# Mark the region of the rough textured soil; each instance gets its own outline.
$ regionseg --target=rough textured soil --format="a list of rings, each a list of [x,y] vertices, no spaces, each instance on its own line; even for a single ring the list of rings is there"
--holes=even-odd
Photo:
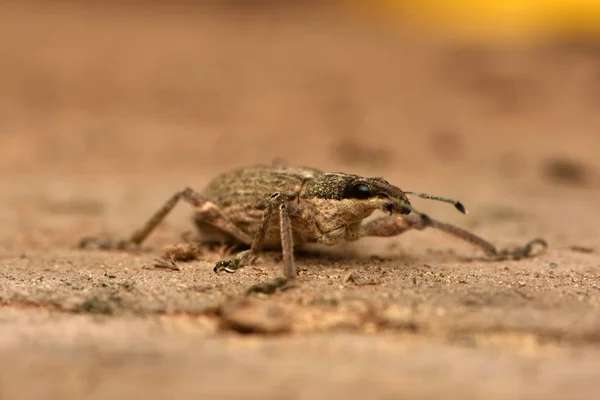
[[[600,56],[595,45],[559,45],[494,49],[402,38],[386,29],[325,12],[299,8],[255,11],[226,7],[164,8],[48,6],[0,3],[0,194],[0,398],[215,398],[306,399],[365,398],[592,399],[600,393]],[[299,277],[296,286],[268,297],[243,297],[248,286],[278,276],[281,255],[269,252],[258,263],[235,274],[214,274],[211,269],[227,249],[205,250],[198,260],[179,264],[179,271],[152,267],[165,246],[181,242],[181,234],[191,229],[189,208],[181,205],[139,252],[106,252],[76,249],[74,245],[84,235],[102,233],[127,235],[172,193],[188,184],[200,189],[215,174],[235,166],[277,160],[386,178],[404,188],[452,196],[464,201],[471,213],[463,217],[446,205],[416,199],[419,208],[440,219],[471,229],[504,248],[541,236],[550,242],[549,250],[535,259],[499,262],[480,261],[478,250],[436,231],[409,232],[398,238],[371,239],[331,249],[313,248],[298,254]]]

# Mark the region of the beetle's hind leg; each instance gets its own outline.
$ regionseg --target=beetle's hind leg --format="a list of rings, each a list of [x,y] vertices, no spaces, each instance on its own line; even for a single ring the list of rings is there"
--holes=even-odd
[[[362,225],[360,229],[359,237],[370,236],[375,236],[384,237],[395,236],[411,229],[416,229],[421,230],[430,227],[440,230],[472,244],[483,250],[490,260],[515,260],[535,256],[537,253],[533,250],[538,246],[544,249],[547,247],[546,241],[540,238],[533,239],[523,246],[510,250],[507,249],[499,250],[492,244],[480,237],[468,231],[453,225],[445,223],[432,219],[426,215],[422,214],[411,214],[407,216],[392,216],[382,217],[368,222]]]
[[[95,247],[102,249],[128,249],[140,246],[143,242],[181,200],[185,201],[194,207],[197,213],[196,220],[201,220],[215,227],[236,240],[242,243],[250,244],[252,239],[228,219],[215,204],[205,199],[201,194],[190,188],[186,188],[175,193],[137,230],[132,233],[129,238],[123,239],[92,237],[85,237],[79,241],[79,248]]]

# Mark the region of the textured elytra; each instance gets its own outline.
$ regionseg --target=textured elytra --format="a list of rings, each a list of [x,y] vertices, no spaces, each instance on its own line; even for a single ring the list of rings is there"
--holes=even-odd
[[[319,170],[308,167],[297,167],[281,165],[258,165],[256,166],[238,168],[220,175],[213,179],[205,188],[202,193],[210,201],[221,207],[226,207],[237,204],[257,204],[263,207],[273,193],[277,191],[286,195],[297,195],[305,181],[313,179],[323,173]]]

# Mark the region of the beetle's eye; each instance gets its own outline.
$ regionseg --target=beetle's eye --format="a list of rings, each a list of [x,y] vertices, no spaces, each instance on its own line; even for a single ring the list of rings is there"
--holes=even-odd
[[[366,199],[373,196],[372,195],[371,188],[366,184],[363,183],[359,183],[352,186],[350,192],[350,196],[353,198],[362,199]]]

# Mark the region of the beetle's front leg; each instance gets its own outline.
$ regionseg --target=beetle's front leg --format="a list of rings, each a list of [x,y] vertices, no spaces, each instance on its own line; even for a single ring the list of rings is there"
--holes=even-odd
[[[223,271],[230,272],[234,272],[238,269],[251,264],[256,260],[262,251],[264,246],[264,241],[272,216],[277,208],[279,212],[280,232],[283,257],[283,270],[286,278],[291,279],[296,278],[296,273],[293,254],[293,236],[289,213],[291,208],[293,212],[298,211],[295,206],[285,201],[279,193],[274,193],[271,197],[262,217],[260,225],[249,250],[242,251],[236,255],[233,259],[221,261],[216,264],[214,268],[215,272]]]
[[[519,259],[533,256],[533,250],[536,244],[544,248],[548,246],[545,240],[538,238],[530,241],[523,246],[512,250],[497,250],[495,246],[482,238],[470,232],[456,226],[435,220],[423,214],[412,214],[407,216],[392,216],[382,217],[363,224],[360,229],[360,237],[371,236],[387,237],[397,235],[411,229],[416,229],[420,230],[430,227],[443,231],[458,238],[466,241],[482,249],[491,260],[496,260]]]

